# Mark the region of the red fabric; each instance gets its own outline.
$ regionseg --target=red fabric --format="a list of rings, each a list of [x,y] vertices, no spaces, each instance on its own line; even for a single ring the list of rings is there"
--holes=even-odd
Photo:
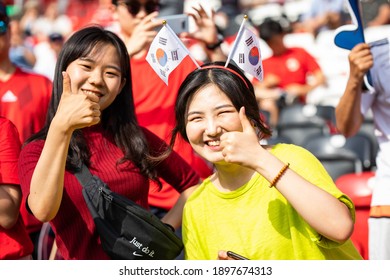
[[[47,110],[51,95],[52,85],[51,81],[47,78],[41,75],[26,72],[18,68],[17,69],[8,81],[0,81],[0,116],[4,116],[13,122],[17,128],[19,132],[20,139],[22,143],[29,137],[41,129],[45,122]]]
[[[172,130],[175,125],[174,107],[177,94],[180,85],[187,75],[197,67],[188,55],[184,60],[169,76],[168,86],[161,80],[148,63],[145,58],[139,59],[131,59],[132,74],[133,92],[137,118],[141,126],[146,127],[168,143],[169,143]],[[183,140],[178,140],[174,148],[194,169],[202,179],[212,174],[211,169],[206,162],[194,153],[191,146]],[[161,192],[155,187],[151,188],[149,196],[149,204],[153,206],[165,209],[170,209],[176,201],[179,195],[170,185],[164,182]]]
[[[354,231],[351,237],[352,241],[364,259],[369,260],[368,249],[368,221],[370,214],[370,205],[372,194],[372,190],[368,184],[368,180],[373,177],[375,173],[371,171],[354,174],[346,174],[338,178],[335,182],[336,186],[343,192],[351,198],[354,203],[355,207],[355,212],[356,218],[354,227]]]
[[[81,191],[82,187],[73,174],[66,172],[64,180],[64,191],[60,208],[56,216],[50,223],[55,234],[59,252],[64,259],[109,259],[101,248],[100,243],[94,224],[84,200]],[[148,179],[139,173],[139,169],[130,162],[122,163],[117,166],[118,159],[123,157],[122,151],[114,145],[112,138],[104,135],[100,126],[82,129],[88,142],[91,155],[91,173],[102,179],[112,190],[129,198],[148,209],[148,196],[149,184]],[[199,178],[196,174],[176,153],[172,153],[158,168],[159,175],[176,187],[179,192],[197,183]],[[21,151],[19,166],[19,176],[24,196],[28,196],[31,179],[33,172],[42,150],[44,141],[35,141],[25,146]],[[164,142],[149,131],[145,130],[146,137],[152,150],[159,150]]]
[[[28,72],[17,68],[8,81],[0,81],[0,116],[4,116],[13,122],[19,131],[20,140],[22,143],[29,137],[40,130],[44,126],[48,105],[50,101],[52,86],[52,82],[44,76]],[[29,233],[36,232],[40,230],[42,223],[40,222],[26,210],[25,206],[22,202],[20,212]]]
[[[279,87],[284,88],[289,85],[293,83],[306,84],[306,78],[308,74],[315,71],[320,69],[320,68],[314,57],[302,48],[291,48],[286,52],[279,56],[272,56],[268,58],[263,61],[264,77],[271,74],[276,76],[281,77]]]
[[[19,183],[17,172],[17,166],[20,149],[20,143],[18,133],[16,127],[7,119],[0,117],[0,184],[9,184],[18,185]],[[33,245],[27,233],[21,217],[19,216],[17,223],[10,229],[5,229],[0,226],[0,259],[19,259],[32,253],[33,249]]]

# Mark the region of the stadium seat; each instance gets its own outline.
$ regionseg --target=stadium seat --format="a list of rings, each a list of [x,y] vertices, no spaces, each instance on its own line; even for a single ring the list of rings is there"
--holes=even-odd
[[[344,193],[350,197],[354,203],[355,207],[356,214],[355,227],[351,239],[354,244],[364,259],[368,260],[368,222],[372,192],[372,188],[370,186],[370,179],[376,174],[372,171],[368,171],[357,174],[347,174],[340,177],[335,181],[336,186]]]

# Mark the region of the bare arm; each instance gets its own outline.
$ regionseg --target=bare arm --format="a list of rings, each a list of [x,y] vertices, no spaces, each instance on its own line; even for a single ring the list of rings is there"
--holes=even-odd
[[[31,210],[36,218],[43,222],[49,221],[55,217],[59,209],[63,193],[65,168],[69,145],[73,130],[98,123],[100,119],[100,114],[98,100],[96,96],[77,93],[72,93],[71,90],[70,80],[67,74],[64,74],[64,89],[59,106],[50,126],[44,147],[33,174],[30,187],[30,194],[28,198],[28,203]]]
[[[22,198],[21,190],[19,186],[13,185],[3,184],[5,185],[0,185],[0,227],[7,229],[9,229],[13,227],[17,221],[19,214],[19,209]]]
[[[171,225],[175,228],[177,228],[181,226],[182,220],[183,209],[186,201],[191,194],[197,187],[199,185],[197,185],[187,189],[181,193],[176,203],[175,204],[162,219],[163,222]]]
[[[286,89],[289,94],[293,94],[295,96],[304,96],[319,86],[324,85],[326,81],[325,75],[323,74],[322,70],[316,70],[313,74],[312,81],[303,85],[299,84],[292,84],[286,87]]]
[[[343,242],[349,238],[353,230],[353,220],[347,206],[336,198],[319,187],[314,185],[302,177],[291,169],[288,169],[275,185],[277,189],[289,202],[308,224],[320,234],[331,240],[338,242]],[[221,138],[221,145],[224,147],[225,161],[239,164],[254,170],[261,174],[270,182],[274,179],[285,164],[259,144],[257,134],[241,108],[240,113],[241,122],[243,126],[243,132],[235,132],[225,133]]]
[[[390,23],[390,4],[388,3],[383,3],[379,8],[377,16],[371,21],[366,25],[370,26],[378,26],[388,24]]]
[[[352,49],[348,57],[350,66],[350,73],[345,90],[336,108],[336,124],[339,131],[347,137],[351,136],[357,133],[363,121],[363,116],[360,109],[363,80],[364,76],[373,64],[373,58],[371,54],[369,44],[359,44]]]

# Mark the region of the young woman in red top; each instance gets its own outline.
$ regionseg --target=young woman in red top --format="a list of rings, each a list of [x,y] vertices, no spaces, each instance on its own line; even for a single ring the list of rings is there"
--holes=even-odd
[[[114,191],[131,199],[142,206],[148,209],[148,194],[150,181],[157,181],[161,178],[173,185],[182,194],[177,205],[164,217],[164,221],[176,227],[180,226],[183,201],[192,190],[192,186],[198,183],[199,177],[185,161],[175,151],[164,157],[159,157],[162,153],[166,155],[167,147],[164,141],[145,128],[139,126],[135,117],[132,90],[129,57],[124,43],[117,35],[100,27],[94,26],[79,30],[70,37],[64,45],[57,61],[53,92],[46,125],[23,149],[20,156],[19,174],[23,190],[26,194],[28,205],[34,215],[43,222],[49,221],[54,231],[59,252],[64,259],[109,259],[103,250],[94,224],[82,195],[82,187],[73,173],[83,161],[89,168],[92,174],[98,176]],[[161,162],[156,162],[157,157],[161,158]]]

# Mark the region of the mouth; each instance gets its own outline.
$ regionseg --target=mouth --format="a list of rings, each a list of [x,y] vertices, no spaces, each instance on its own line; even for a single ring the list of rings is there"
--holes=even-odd
[[[82,92],[85,94],[89,95],[93,95],[99,98],[100,98],[104,95],[100,93],[95,91],[90,90],[82,89]]]
[[[211,140],[209,141],[205,141],[205,144],[210,147],[219,147],[220,145],[220,141],[218,140]]]

